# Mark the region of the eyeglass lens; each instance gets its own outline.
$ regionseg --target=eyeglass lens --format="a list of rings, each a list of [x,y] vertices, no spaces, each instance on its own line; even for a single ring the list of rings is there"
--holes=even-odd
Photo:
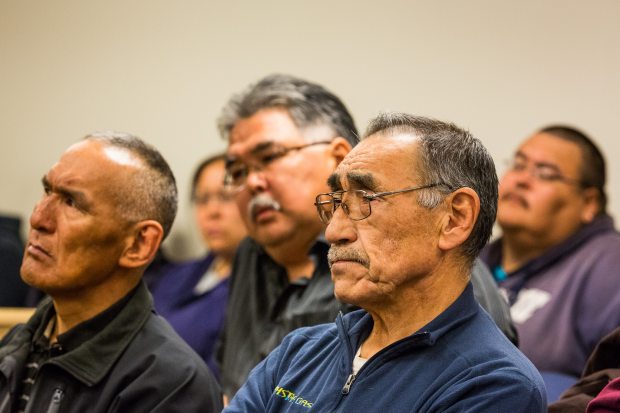
[[[338,207],[341,206],[343,210],[351,220],[361,220],[368,217],[371,212],[370,201],[367,197],[367,193],[362,190],[352,190],[346,192],[330,194],[320,194],[317,198],[316,202],[320,218],[325,223],[329,223]]]

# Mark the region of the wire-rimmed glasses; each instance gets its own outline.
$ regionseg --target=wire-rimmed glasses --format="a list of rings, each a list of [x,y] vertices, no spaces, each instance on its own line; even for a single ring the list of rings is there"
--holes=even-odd
[[[514,158],[506,161],[507,170],[511,172],[526,172],[535,179],[542,182],[561,182],[582,187],[587,186],[581,180],[569,178],[563,175],[555,165],[544,163],[531,163],[519,157]]]
[[[342,207],[342,209],[351,220],[357,221],[362,220],[370,216],[372,211],[370,202],[382,197],[420,190],[442,185],[444,183],[432,183],[398,190],[375,193],[370,193],[364,190],[357,190],[339,191],[328,193],[324,193],[317,195],[315,204],[320,218],[323,223],[328,224],[331,220],[338,207]]]
[[[242,162],[237,159],[226,159],[224,182],[225,186],[233,191],[237,191],[243,188],[251,171],[264,171],[275,161],[284,157],[293,151],[301,150],[311,146],[331,143],[331,140],[322,140],[295,146],[288,146],[271,145],[268,150],[260,151],[251,162],[247,163]]]

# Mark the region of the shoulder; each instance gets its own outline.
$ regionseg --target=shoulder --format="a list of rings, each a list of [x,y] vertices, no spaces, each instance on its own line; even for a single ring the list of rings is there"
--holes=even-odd
[[[291,348],[295,348],[311,346],[316,344],[337,339],[338,334],[336,324],[332,322],[311,326],[298,328],[287,335],[284,339],[282,343]]]
[[[544,382],[538,371],[528,359],[492,324],[492,320],[485,314],[479,314],[468,327],[461,329],[442,344],[444,351],[439,352],[448,364],[446,371],[452,371],[451,385],[447,387],[441,397],[442,403],[446,406],[461,405],[459,411],[489,412],[493,411],[530,412],[546,411],[546,394]]]
[[[164,411],[168,412],[193,411],[217,412],[221,410],[221,396],[219,387],[214,377],[202,360],[172,329],[164,319],[152,313],[146,322],[140,329],[118,361],[114,371],[115,377],[112,382],[123,388],[115,397],[116,411]]]
[[[125,358],[134,361],[147,360],[153,369],[157,369],[165,376],[176,379],[178,374],[192,372],[201,375],[205,374],[207,368],[202,359],[185,343],[164,318],[151,312],[146,322],[138,332],[128,347]]]
[[[236,253],[236,257],[242,257],[248,255],[258,254],[262,249],[258,243],[253,239],[248,236],[242,240],[237,248]]]

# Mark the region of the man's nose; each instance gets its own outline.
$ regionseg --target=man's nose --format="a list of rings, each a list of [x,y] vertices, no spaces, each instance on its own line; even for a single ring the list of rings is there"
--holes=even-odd
[[[55,227],[55,213],[56,205],[53,196],[46,195],[42,199],[38,201],[34,208],[30,218],[30,224],[33,229],[44,232],[52,232]]]
[[[268,189],[269,185],[264,170],[255,168],[250,168],[246,180],[246,185],[249,190],[253,193],[263,192]]]
[[[507,171],[504,175],[502,181],[512,180],[517,186],[529,186],[534,179],[534,173],[531,167],[522,167],[518,169],[511,169]]]
[[[356,226],[353,222],[347,215],[342,207],[338,207],[335,211],[325,231],[326,240],[331,244],[345,244],[354,242],[357,238]]]

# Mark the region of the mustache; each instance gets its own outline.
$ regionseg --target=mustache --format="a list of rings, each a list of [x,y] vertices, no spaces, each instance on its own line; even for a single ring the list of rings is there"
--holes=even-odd
[[[247,213],[250,221],[254,221],[255,217],[259,211],[267,209],[272,209],[276,211],[281,211],[281,205],[268,194],[258,194],[252,198],[247,208]]]
[[[335,246],[331,245],[327,256],[330,269],[334,262],[341,261],[351,261],[356,262],[362,265],[367,268],[369,268],[369,257],[365,254],[354,249]]]
[[[527,208],[528,207],[529,207],[528,201],[523,196],[518,193],[514,192],[510,191],[512,192],[507,192],[503,194],[500,196],[500,200],[514,200],[518,202],[523,206]]]

